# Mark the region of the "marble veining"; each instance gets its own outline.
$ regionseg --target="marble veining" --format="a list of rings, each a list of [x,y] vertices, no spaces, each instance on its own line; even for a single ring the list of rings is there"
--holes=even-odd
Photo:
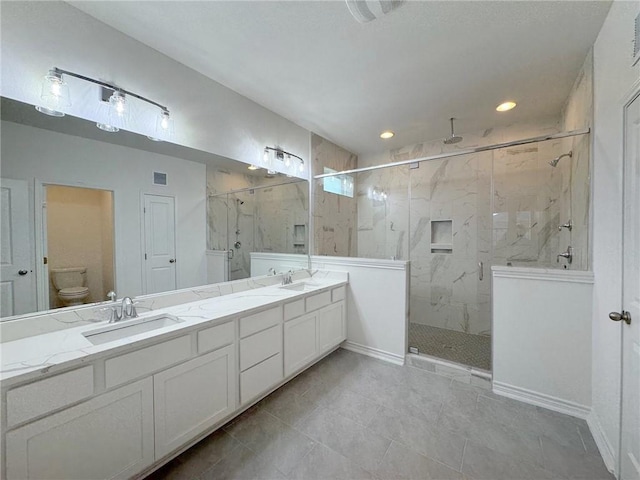
[[[348,274],[344,272],[335,272],[324,270],[303,270],[294,272],[293,281],[299,281],[311,278],[315,286],[303,292],[279,288],[281,279],[280,275],[254,278],[230,283],[244,283],[248,288],[206,299],[194,299],[190,296],[184,296],[185,292],[174,294],[174,300],[179,303],[169,307],[165,306],[153,310],[154,314],[163,313],[173,315],[185,321],[162,329],[144,333],[100,345],[93,345],[81,334],[98,326],[96,323],[80,324],[61,330],[41,332],[37,330],[30,335],[11,341],[4,339],[5,323],[0,324],[3,334],[0,374],[4,386],[8,380],[15,381],[18,376],[30,373],[36,375],[47,373],[54,367],[74,361],[82,362],[89,361],[90,356],[110,353],[114,350],[122,351],[158,335],[168,335],[207,322],[215,323],[299,296],[303,296],[345,284],[348,280]],[[210,286],[214,290],[229,286],[229,283]],[[78,312],[63,312],[66,318]],[[24,320],[11,320],[15,322],[32,320],[28,318]],[[150,305],[157,306],[152,301]],[[104,325],[106,320],[99,324]]]
[[[474,334],[487,335],[491,332],[490,309],[490,266],[495,265],[532,266],[543,268],[562,268],[563,264],[556,261],[556,255],[572,244],[576,257],[570,269],[587,270],[587,251],[588,183],[588,135],[574,138],[513,147],[421,163],[415,168],[403,166],[365,172],[357,175],[358,256],[373,258],[397,258],[411,261],[410,309],[412,322]],[[360,159],[360,167],[403,160],[523,138],[558,132],[563,121],[565,130],[580,127],[574,120],[585,113],[572,103],[563,119],[554,118],[534,124],[513,125],[464,135],[464,141],[457,145],[447,147],[439,140],[424,142],[388,152],[387,156],[369,156]],[[433,221],[447,220],[452,222],[452,251],[433,249],[431,232]],[[555,169],[548,164],[550,160],[573,148],[573,159],[563,158]],[[385,201],[376,201],[367,194],[374,187],[389,193]],[[577,227],[571,232],[558,230],[558,226],[571,218]],[[576,89],[584,94],[589,89],[583,85],[588,81],[588,74]],[[484,264],[484,280],[479,280],[479,261]]]

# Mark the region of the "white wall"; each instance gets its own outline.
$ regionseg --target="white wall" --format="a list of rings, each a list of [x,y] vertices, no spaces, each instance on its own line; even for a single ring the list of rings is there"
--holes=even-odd
[[[64,2],[8,2],[2,4],[1,29],[1,52],[2,64],[0,93],[4,96],[31,104],[39,104],[42,78],[53,66],[98,79],[108,81],[165,105],[170,109],[175,125],[174,143],[250,163],[260,162],[265,145],[278,146],[303,157],[308,167],[309,132],[284,118],[149,47],[100,22]],[[71,115],[95,121],[103,120],[104,113],[97,108],[98,87],[69,77],[73,105],[67,110]],[[129,130],[146,135],[155,135],[155,109],[141,102],[132,103],[133,111]],[[301,176],[308,177],[306,170]]]
[[[561,412],[585,418],[590,410],[591,400],[591,306],[593,275],[589,272],[493,266],[492,270],[493,292],[493,387],[496,392]]]
[[[347,303],[348,316],[347,331],[347,341],[343,346],[348,349],[403,365],[407,351],[408,299],[410,266],[409,262],[400,261],[324,256],[311,256],[312,269],[348,272],[349,280]],[[306,268],[307,257],[302,255],[252,254],[252,276],[266,274],[269,268],[275,268],[277,272],[285,271],[291,268]]]
[[[205,284],[206,278],[206,174],[204,165],[176,158],[3,121],[1,127],[1,151],[2,161],[0,177],[29,180],[33,186],[34,179],[47,183],[89,187],[114,191],[114,198],[116,288],[119,296],[133,296],[142,294],[142,267],[141,233],[143,222],[141,216],[141,194],[146,193],[176,196],[177,289]],[[168,174],[168,187],[152,186],[152,173],[155,169]]]
[[[590,423],[595,438],[605,461],[611,469],[618,454],[620,402],[620,362],[621,358],[620,325],[609,320],[608,313],[621,307],[622,186],[623,144],[623,107],[635,85],[635,89],[639,88],[640,64],[631,67],[632,42],[634,31],[634,19],[640,10],[640,3],[631,1],[614,1],[594,46],[594,117],[593,154],[593,266],[595,277],[593,301],[593,392],[592,399],[593,411]]]

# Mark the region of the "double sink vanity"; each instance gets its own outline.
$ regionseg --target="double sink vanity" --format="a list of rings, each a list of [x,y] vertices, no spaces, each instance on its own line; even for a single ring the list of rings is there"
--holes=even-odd
[[[294,274],[293,282],[287,285],[274,284],[280,277],[264,277],[236,282],[232,289],[220,283],[219,296],[193,301],[175,303],[194,297],[184,292],[169,302],[160,295],[148,300],[147,305],[170,305],[140,314],[138,318],[114,323],[81,321],[78,327],[72,322],[64,328],[33,335],[19,335],[2,344],[2,478],[13,479],[41,478],[90,479],[143,477],[228,421],[338,347],[346,338],[346,272],[300,272]]]

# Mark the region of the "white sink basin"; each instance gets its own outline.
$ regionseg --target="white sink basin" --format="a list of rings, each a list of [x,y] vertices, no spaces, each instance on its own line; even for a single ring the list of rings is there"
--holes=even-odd
[[[302,291],[306,291],[314,289],[319,287],[322,285],[315,283],[302,281],[304,282],[299,282],[281,286],[280,288],[289,290]]]
[[[131,320],[126,320],[93,330],[83,332],[83,336],[93,344],[98,345],[132,336],[138,334],[178,324],[184,321],[170,315],[161,315]]]

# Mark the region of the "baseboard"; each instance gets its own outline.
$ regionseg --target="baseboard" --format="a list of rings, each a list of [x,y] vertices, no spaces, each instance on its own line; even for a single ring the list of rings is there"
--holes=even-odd
[[[348,341],[346,341],[340,346],[344,349],[375,358],[399,365],[404,365],[405,361],[405,356],[395,354],[371,347]]]
[[[556,397],[498,382],[493,380],[493,393],[534,405],[539,406],[557,412],[583,419],[587,419],[591,411],[590,407]]]
[[[607,469],[615,476],[617,464],[614,450],[602,428],[599,419],[593,410],[586,420],[589,428]]]

